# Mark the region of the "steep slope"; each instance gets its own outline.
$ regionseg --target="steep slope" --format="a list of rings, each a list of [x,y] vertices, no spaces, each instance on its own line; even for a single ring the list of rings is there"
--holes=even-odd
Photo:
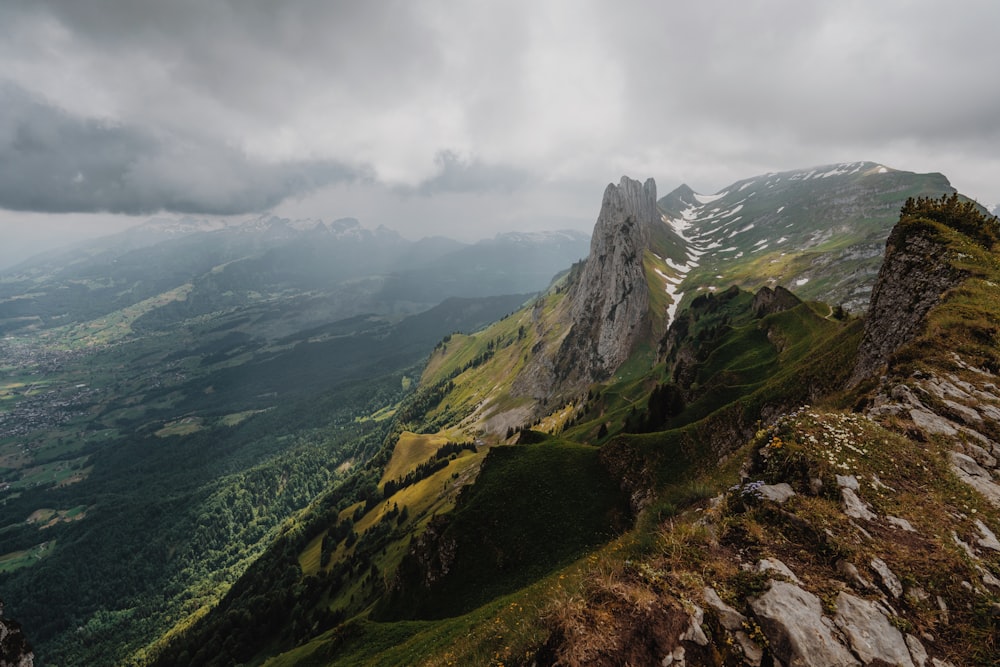
[[[757,432],[740,454],[740,480],[727,491],[664,524],[641,556],[586,577],[581,597],[561,605],[539,664],[702,664],[897,665],[990,665],[1000,659],[996,638],[1000,616],[1000,498],[997,439],[1000,435],[1000,396],[995,389],[1000,312],[994,296],[1000,270],[995,254],[1000,224],[954,198],[908,201],[887,247],[886,263],[875,289],[853,381],[872,387],[839,399],[865,409],[862,414],[835,410],[836,403],[794,410]]]
[[[0,667],[32,667],[34,663],[34,656],[33,651],[24,634],[19,623],[3,617],[3,604],[0,600]]]
[[[157,664],[265,664],[812,665],[995,665],[1000,599],[1000,485],[1000,397],[997,393],[1000,267],[995,257],[998,224],[956,198],[908,201],[890,239],[867,323],[768,283],[767,265],[743,267],[765,282],[752,292],[712,282],[698,295],[697,275],[722,265],[706,236],[667,214],[667,225],[648,216],[652,186],[625,179],[606,191],[589,259],[528,306],[474,334],[446,336],[429,360],[418,391],[398,408],[386,447],[367,469],[323,498],[293,524],[216,608],[164,650]],[[892,171],[855,164],[791,177],[792,185],[842,182],[844,198]],[[816,239],[814,263],[882,233],[878,205],[843,238]],[[682,187],[659,202],[662,208],[717,204]],[[782,180],[747,183],[742,193]],[[670,308],[683,291],[687,308]]]
[[[656,207],[656,187],[651,178],[641,185],[636,181],[624,177],[618,186],[609,185],[604,194],[600,212],[592,237],[589,258],[567,295],[571,326],[554,360],[555,367],[570,370],[563,379],[569,386],[580,387],[606,377],[623,363],[644,334],[648,334],[650,297],[641,261],[642,255],[650,246],[655,227],[661,225]]]
[[[604,193],[587,261],[572,270],[565,283],[536,305],[530,327],[535,339],[525,364],[509,387],[509,396],[530,406],[506,416],[501,412],[483,418],[490,430],[501,431],[543,411],[545,406],[570,400],[595,382],[606,380],[635,354],[645,351],[647,364],[652,361],[653,350],[649,343],[661,336],[675,311],[681,295],[674,292],[681,273],[674,258],[684,257],[683,240],[662,221],[656,202],[656,184],[649,178],[644,184],[624,176],[618,185],[609,184]],[[503,401],[490,400],[489,407]]]
[[[124,664],[173,625],[214,604],[276,537],[282,524],[373,456],[390,430],[392,413],[434,343],[449,332],[476,329],[519,307],[526,296],[449,300],[428,311],[393,324],[376,317],[318,327],[270,345],[252,338],[232,338],[233,329],[213,332],[217,319],[202,323],[189,347],[181,339],[159,336],[84,354],[53,356],[40,379],[34,353],[5,347],[0,382],[5,389],[0,414],[0,585],[10,613],[23,623],[41,664],[84,665]],[[20,379],[47,383],[45,392],[19,391]]]

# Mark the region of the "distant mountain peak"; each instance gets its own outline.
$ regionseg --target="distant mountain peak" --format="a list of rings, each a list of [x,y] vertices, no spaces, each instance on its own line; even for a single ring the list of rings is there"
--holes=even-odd
[[[218,220],[198,219],[188,216],[180,218],[169,218],[161,217],[151,218],[138,226],[135,230],[155,233],[168,236],[214,231],[225,228],[228,223]]]
[[[500,242],[520,244],[528,244],[547,243],[565,241],[577,242],[587,239],[588,235],[576,230],[565,229],[561,230],[521,232],[501,232],[495,235],[493,239],[486,240],[482,243],[496,243]]]
[[[698,292],[724,289],[733,283],[752,292],[762,286],[783,285],[796,291],[800,297],[842,304],[849,310],[857,311],[866,309],[888,232],[898,216],[899,208],[908,196],[937,196],[955,191],[941,174],[918,174],[896,170],[876,162],[860,161],[824,165],[780,172],[770,172],[738,181],[712,195],[699,194],[684,184],[659,200],[660,210],[696,261],[687,265],[686,277],[679,290],[692,297]]]
[[[362,226],[359,220],[353,217],[345,217],[334,220],[330,225],[330,229],[341,230],[356,229]]]

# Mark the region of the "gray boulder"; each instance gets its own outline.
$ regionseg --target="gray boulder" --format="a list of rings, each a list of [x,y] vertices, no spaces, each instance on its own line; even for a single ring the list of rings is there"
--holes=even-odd
[[[835,618],[836,625],[845,633],[855,654],[867,665],[877,660],[901,667],[914,667],[905,639],[898,629],[892,625],[884,613],[875,603],[841,592],[837,599],[837,614]]]
[[[769,590],[750,604],[768,640],[770,647],[776,658],[789,667],[843,667],[860,665],[858,661],[837,639],[831,622],[822,616],[822,606],[818,597],[791,583],[780,581],[772,581]]]

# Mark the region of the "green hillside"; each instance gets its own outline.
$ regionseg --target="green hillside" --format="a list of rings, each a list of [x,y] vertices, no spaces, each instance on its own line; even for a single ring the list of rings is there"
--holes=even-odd
[[[397,412],[401,421],[366,475],[419,470],[440,444],[476,438],[475,452],[454,454],[447,465],[382,496],[357,481],[323,500],[263,556],[226,600],[162,652],[156,664],[231,664],[235,660],[272,665],[517,664],[659,664],[662,655],[682,647],[693,664],[739,664],[756,650],[765,659],[792,657],[760,603],[777,587],[772,578],[816,592],[819,612],[842,620],[848,606],[879,589],[856,571],[884,563],[914,596],[894,601],[892,617],[872,616],[899,632],[922,632],[919,649],[959,664],[989,664],[997,659],[990,605],[1000,601],[990,583],[1000,572],[1000,560],[987,549],[956,551],[954,544],[974,542],[975,517],[999,530],[995,507],[957,479],[948,464],[950,440],[918,434],[897,410],[885,421],[849,409],[877,403],[871,383],[848,390],[865,322],[819,302],[803,302],[787,291],[726,289],[693,297],[664,334],[611,379],[565,405],[547,406],[546,415],[505,432],[490,431],[492,402],[510,401],[515,376],[548,335],[559,337],[565,284],[536,302],[475,334],[446,337],[433,352],[419,389]],[[994,300],[981,290],[1000,277],[991,254],[996,224],[952,200],[948,221],[935,221],[939,204],[922,200],[904,212],[900,235],[927,228],[967,279],[931,310],[924,333],[895,355],[891,364],[904,378],[916,367],[925,379],[955,368],[957,351],[964,368],[989,369],[996,363],[987,343],[998,332]],[[252,627],[264,628],[255,608],[275,594],[296,608],[283,622],[273,616],[264,636],[241,635],[239,655],[226,653],[226,619],[241,618]],[[321,534],[335,535],[323,574],[310,573]],[[749,567],[764,557],[777,559],[800,577],[793,579]],[[745,624],[733,627],[705,591],[707,585]],[[934,506],[960,517],[953,541]],[[845,485],[857,484],[865,512],[846,504]],[[840,638],[848,655],[864,650],[849,632]],[[277,588],[263,574],[283,571],[288,581]],[[792,500],[772,501],[770,488],[786,488]],[[342,538],[341,526],[349,515],[357,537]],[[971,593],[958,583],[964,579],[987,582]],[[952,623],[944,627],[935,609],[951,609]],[[916,532],[900,540],[900,528],[883,517]],[[947,415],[965,414],[938,401]],[[961,372],[971,388],[976,371]]]
[[[248,312],[227,313],[99,346],[75,345],[74,328],[45,339],[24,337],[5,339],[0,447],[2,591],[10,612],[32,627],[31,640],[50,664],[106,664],[144,655],[144,647],[178,623],[180,628],[212,606],[276,536],[281,524],[374,455],[393,422],[365,416],[389,413],[408,392],[420,370],[416,365],[446,332],[474,329],[519,307],[524,295],[483,299],[453,299],[426,313],[394,323],[378,316],[343,321],[274,341],[251,336]],[[55,522],[28,521],[46,507],[66,518]]]
[[[0,446],[2,595],[39,647],[40,664],[271,665],[920,664],[994,665],[1000,603],[1000,397],[998,221],[950,192],[944,177],[896,172],[871,162],[747,178],[710,197],[681,186],[652,206],[656,186],[628,180],[608,187],[622,225],[594,243],[613,269],[599,275],[576,263],[539,295],[449,300],[409,318],[383,312],[289,327],[290,303],[264,300],[204,315],[173,309],[196,291],[164,294],[97,319],[4,339],[0,387]],[[623,362],[606,373],[599,362],[625,351]],[[639,303],[647,311],[614,328]]]

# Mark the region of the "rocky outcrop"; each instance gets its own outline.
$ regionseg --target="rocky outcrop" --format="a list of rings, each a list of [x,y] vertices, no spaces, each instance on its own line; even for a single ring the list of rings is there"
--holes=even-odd
[[[760,318],[767,315],[791,309],[802,303],[800,299],[782,286],[778,286],[773,289],[766,286],[759,289],[754,297],[751,307],[755,317]]]
[[[399,601],[425,597],[433,589],[451,572],[457,554],[458,544],[448,533],[450,522],[448,516],[436,516],[430,520],[424,532],[414,537],[402,564],[389,583],[389,598],[391,602],[382,613],[388,617],[394,617],[398,612]]]
[[[855,369],[850,382],[852,386],[877,373],[889,360],[893,353],[918,335],[928,311],[941,300],[943,294],[961,282],[966,274],[954,267],[948,258],[949,249],[930,228],[908,224],[902,220],[893,230],[887,241],[884,261],[873,290],[864,332]]]
[[[544,405],[573,396],[594,382],[607,379],[631,354],[637,342],[649,336],[650,295],[643,265],[643,254],[650,246],[656,226],[664,226],[657,208],[655,182],[649,178],[644,184],[624,176],[618,185],[609,184],[604,193],[600,212],[592,235],[590,253],[585,263],[571,272],[566,300],[556,317],[566,332],[550,343],[541,341],[532,352],[532,358],[515,380],[512,391],[515,396],[528,396]],[[550,331],[545,330],[541,337],[549,336]]]
[[[568,296],[572,326],[557,355],[556,368],[565,370],[572,384],[588,384],[593,381],[605,379],[627,359],[636,341],[648,330],[646,321],[649,309],[649,294],[642,262],[643,253],[649,246],[654,225],[662,225],[656,202],[656,186],[652,178],[643,183],[623,177],[618,185],[609,184],[605,191],[599,216],[592,236],[590,253],[586,264]]]
[[[837,597],[835,622],[847,638],[852,649],[865,665],[874,664],[886,664],[904,667],[914,667],[906,640],[900,631],[892,625],[888,617],[892,613],[880,605],[842,591]]]
[[[832,623],[822,614],[822,603],[818,597],[792,583],[780,581],[772,581],[767,592],[752,602],[751,606],[767,637],[772,651],[784,664],[797,667],[815,666],[838,667],[856,666],[860,664],[838,639]]]
[[[32,667],[34,663],[33,651],[24,634],[19,623],[3,617],[3,603],[0,601],[0,667]]]
[[[1000,394],[996,386],[1000,379],[987,371],[972,368],[954,354],[953,359],[960,368],[971,372],[972,380],[963,380],[953,374],[937,376],[922,372],[913,377],[902,379],[884,378],[874,395],[867,414],[876,418],[890,417],[906,419],[913,425],[912,432],[922,438],[939,437],[947,440],[952,449],[949,453],[950,468],[957,478],[977,491],[996,506],[1000,507]]]
[[[958,344],[953,355],[926,355],[920,364],[893,363],[914,358],[906,343],[924,344],[950,319],[937,310],[934,327],[925,327],[929,312],[938,304],[974,293],[957,264],[978,271],[950,231],[935,219],[903,219],[889,239],[886,259],[872,303],[854,383],[885,371],[879,385],[866,384],[855,405],[869,414],[815,411],[805,406],[773,421],[763,408],[727,407],[676,435],[641,437],[612,437],[601,449],[600,460],[620,482],[641,522],[649,522],[650,554],[636,554],[615,571],[593,569],[585,577],[582,593],[567,604],[553,633],[551,659],[537,664],[590,664],[599,646],[612,664],[838,665],[903,665],[998,664],[994,638],[1000,606],[1000,522],[987,500],[1000,506],[1000,365],[979,363]],[[780,318],[766,317],[799,304],[781,290],[763,289],[752,299],[738,291],[699,296],[669,327],[661,357],[682,390],[709,348],[684,347],[691,339],[710,340],[718,329],[754,322],[780,351],[767,326]],[[669,494],[656,494],[657,483],[678,494],[681,481],[665,483],[657,475],[656,457],[665,457],[680,471],[688,451],[727,453],[749,441],[750,458],[741,469],[741,482],[720,495],[680,511]],[[983,321],[997,322],[994,291],[1000,280],[992,270],[985,274]],[[838,363],[836,386],[841,387],[851,371],[849,363]],[[995,346],[996,330],[984,327],[986,344]],[[626,631],[605,620],[631,618]],[[695,662],[696,650],[710,653],[713,661]],[[756,420],[756,434],[743,434],[740,427],[751,423]],[[646,654],[623,653],[624,647],[642,647]],[[730,446],[715,450],[719,437]],[[960,488],[959,479],[980,493]]]

